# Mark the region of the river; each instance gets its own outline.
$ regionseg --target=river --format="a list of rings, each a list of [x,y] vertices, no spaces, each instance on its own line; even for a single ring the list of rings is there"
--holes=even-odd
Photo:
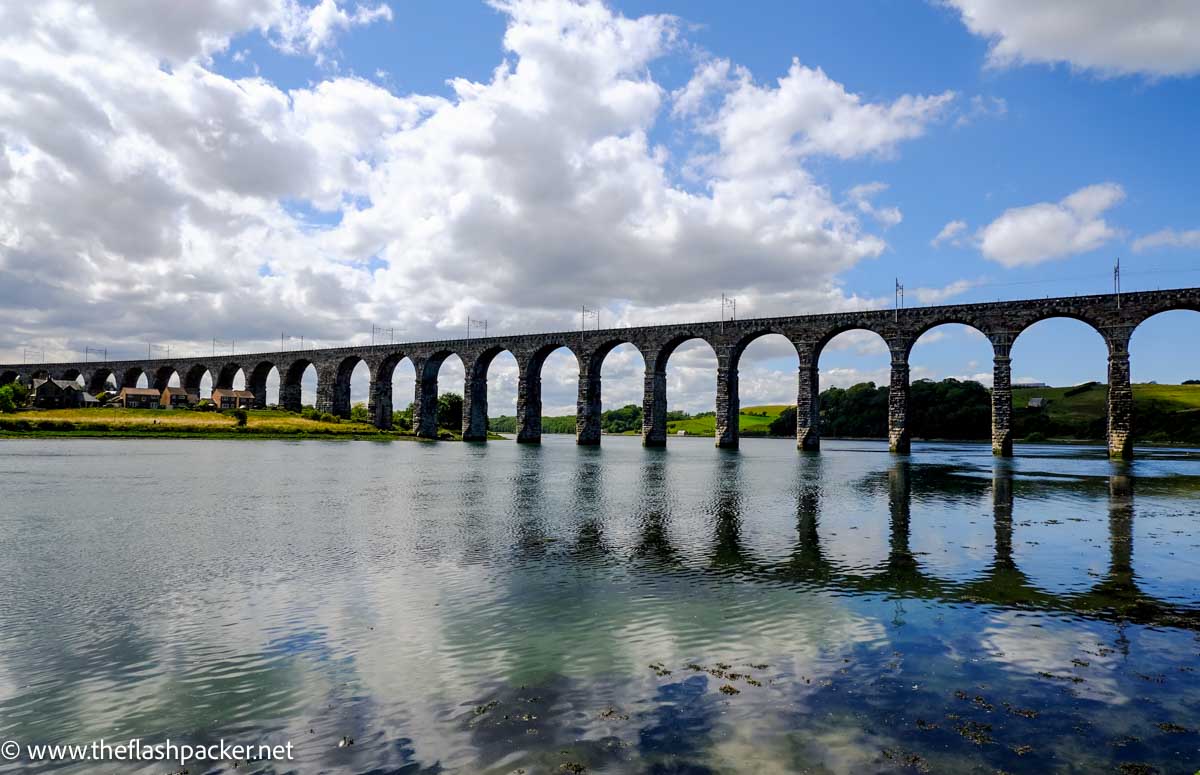
[[[635,438],[606,437],[601,448],[576,447],[571,438],[547,436],[543,444],[116,440],[0,441],[0,740],[32,744],[112,740],[292,744],[292,761],[192,765],[189,772],[534,773],[1194,772],[1200,756],[1200,454],[1181,450],[1141,450],[1132,464],[1110,463],[1098,447],[1019,446],[1014,460],[994,459],[986,445],[915,444],[911,456],[891,456],[882,443],[825,441],[821,454],[799,454],[787,440],[744,439],[740,451],[715,450],[709,439],[671,438],[668,450],[644,450]],[[30,760],[23,755],[0,772],[172,772],[162,761],[115,766]]]

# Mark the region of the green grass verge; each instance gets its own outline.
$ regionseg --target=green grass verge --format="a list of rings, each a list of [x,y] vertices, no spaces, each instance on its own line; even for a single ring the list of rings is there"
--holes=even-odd
[[[295,414],[272,410],[248,410],[246,426],[238,426],[234,415],[184,410],[99,408],[93,409],[27,410],[0,416],[0,437],[103,437],[239,439],[339,439],[417,440],[413,434],[399,431],[382,431],[367,423],[345,421],[327,422],[307,419]],[[459,441],[462,435],[444,430]]]

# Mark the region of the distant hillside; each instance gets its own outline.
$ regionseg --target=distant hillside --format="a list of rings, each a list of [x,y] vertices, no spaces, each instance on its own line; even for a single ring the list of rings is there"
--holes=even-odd
[[[1013,390],[1013,428],[1017,440],[1103,440],[1105,436],[1107,386],[1098,382],[1071,387],[1021,388]],[[945,380],[914,382],[910,389],[910,428],[916,438],[947,438],[984,441],[990,438],[990,393],[976,383]],[[1138,384],[1134,386],[1135,410],[1135,439],[1142,442],[1200,444],[1200,384],[1178,385]],[[885,438],[887,387],[865,383],[846,389],[832,388],[821,393],[822,434],[827,437]],[[742,436],[793,436],[795,426],[794,407],[781,405],[743,406],[738,418]],[[710,412],[691,416],[672,411],[667,422],[669,435],[715,436],[715,416]],[[640,434],[641,408],[633,405],[605,413],[602,425],[608,433]],[[575,416],[543,417],[543,433],[575,433]],[[490,429],[503,433],[516,433],[514,417],[491,418]],[[1045,399],[1042,407],[1029,407],[1032,398]]]

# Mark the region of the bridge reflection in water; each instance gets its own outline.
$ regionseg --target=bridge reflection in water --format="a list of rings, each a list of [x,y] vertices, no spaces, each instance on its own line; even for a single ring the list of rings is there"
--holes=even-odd
[[[1133,566],[1134,476],[1124,471],[1107,477],[1108,525],[1108,566],[1095,582],[1076,591],[1056,591],[1037,584],[1019,565],[1014,554],[1014,493],[1036,500],[1066,486],[1081,486],[1079,480],[1061,481],[1016,475],[1010,460],[996,459],[990,479],[967,475],[948,465],[918,465],[896,458],[886,472],[886,480],[869,474],[853,485],[868,489],[886,487],[888,507],[888,542],[886,558],[872,568],[853,567],[832,557],[820,532],[825,495],[822,475],[813,469],[822,466],[822,457],[802,458],[796,498],[796,532],[792,552],[781,561],[757,556],[743,539],[743,459],[733,453],[719,459],[714,478],[710,517],[713,533],[703,563],[694,562],[670,539],[669,490],[662,462],[646,461],[641,480],[642,509],[633,557],[654,561],[657,570],[674,568],[688,574],[732,575],[754,583],[815,588],[849,593],[923,599],[938,603],[988,605],[1008,609],[1067,614],[1095,619],[1200,630],[1200,601],[1194,606],[1163,600],[1141,588]],[[926,567],[911,546],[914,481],[941,496],[954,491],[981,498],[989,489],[994,536],[992,556],[980,573],[971,579],[954,579]],[[594,501],[601,488],[591,479],[601,467],[582,465],[576,474],[577,514],[595,514]],[[580,524],[575,547],[603,551],[603,521],[588,515]],[[516,504],[546,494],[520,491],[531,482],[518,480]],[[529,545],[541,551],[548,536],[530,536]],[[1154,479],[1153,488],[1171,487],[1169,479]]]

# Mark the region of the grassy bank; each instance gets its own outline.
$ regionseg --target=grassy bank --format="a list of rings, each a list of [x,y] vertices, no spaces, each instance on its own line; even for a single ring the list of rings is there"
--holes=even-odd
[[[0,437],[106,437],[300,439],[306,438],[399,440],[416,438],[411,432],[382,431],[367,423],[346,421],[330,422],[309,419],[287,412],[272,410],[248,410],[246,426],[239,426],[235,417],[230,414],[184,410],[99,408],[91,409],[29,410],[0,416]],[[461,436],[450,431],[443,431],[458,440]]]
[[[766,436],[770,425],[781,413],[787,407],[783,405],[742,406],[739,413],[739,433],[743,436]],[[706,414],[681,420],[668,422],[668,434],[675,435],[682,431],[687,435],[715,437],[715,414]]]

